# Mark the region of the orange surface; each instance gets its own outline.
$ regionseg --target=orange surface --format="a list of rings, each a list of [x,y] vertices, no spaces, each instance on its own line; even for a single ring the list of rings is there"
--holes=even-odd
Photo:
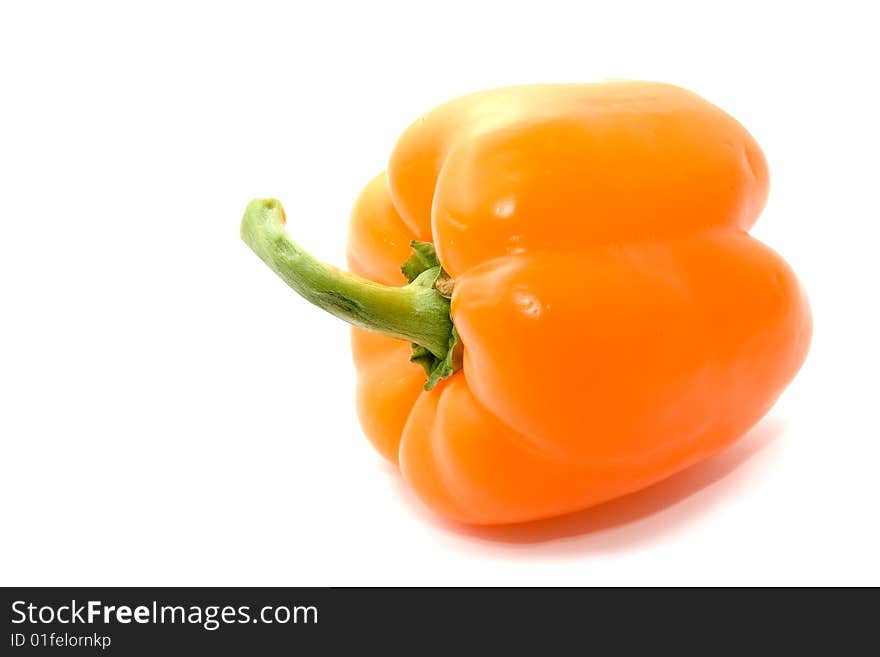
[[[728,446],[764,415],[803,363],[812,333],[808,303],[792,271],[776,253],[747,234],[766,202],[769,175],[762,151],[744,128],[724,112],[684,89],[656,83],[612,82],[599,84],[526,86],[487,91],[451,101],[421,118],[404,133],[393,152],[387,171],[369,183],[353,210],[348,254],[351,271],[385,284],[405,284],[400,269],[413,238],[434,243],[443,266],[456,280],[451,314],[464,346],[464,369],[426,393],[422,368],[408,362],[409,344],[353,329],[352,344],[359,376],[358,410],[364,430],[381,454],[400,465],[403,476],[428,506],[452,519],[480,525],[519,522],[574,511],[650,485]]]

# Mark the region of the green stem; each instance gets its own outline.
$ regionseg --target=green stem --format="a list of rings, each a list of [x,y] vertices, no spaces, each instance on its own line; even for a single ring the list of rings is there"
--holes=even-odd
[[[453,326],[450,316],[450,302],[432,288],[440,267],[423,272],[409,285],[398,287],[382,285],[341,270],[315,259],[290,238],[284,227],[286,217],[280,202],[274,199],[256,199],[249,204],[241,223],[241,237],[256,254],[293,289],[308,301],[352,325],[420,345],[441,359],[448,353]]]

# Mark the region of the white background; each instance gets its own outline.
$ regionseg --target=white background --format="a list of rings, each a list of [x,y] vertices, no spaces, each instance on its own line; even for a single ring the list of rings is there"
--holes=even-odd
[[[79,3],[7,2],[0,9],[0,476],[0,583],[8,585],[715,584],[880,584],[878,369],[878,224],[880,220],[877,64],[880,60],[872,3],[585,3],[444,2],[426,3]],[[238,221],[249,199],[274,195],[286,203],[290,230],[319,257],[342,264],[348,211],[362,184],[382,168],[400,130],[439,101],[481,88],[521,82],[594,80],[605,77],[655,79],[687,86],[739,118],[762,144],[771,166],[771,201],[753,233],[785,255],[809,291],[815,318],[814,346],[803,370],[769,417],[730,451],[650,491],[573,517],[519,529],[463,530],[439,521],[421,508],[395,472],[374,453],[356,425],[347,327],[296,298],[238,239]]]

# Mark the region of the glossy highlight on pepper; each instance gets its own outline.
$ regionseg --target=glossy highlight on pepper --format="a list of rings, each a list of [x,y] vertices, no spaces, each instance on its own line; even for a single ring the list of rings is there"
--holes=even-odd
[[[813,327],[805,294],[784,259],[747,233],[764,207],[768,191],[768,167],[758,144],[734,118],[691,92],[667,84],[617,81],[591,84],[531,85],[491,90],[452,100],[421,117],[399,138],[386,171],[374,178],[359,196],[351,216],[347,273],[314,260],[291,239],[278,201],[254,200],[242,221],[242,238],[296,291],[316,305],[353,324],[352,347],[358,375],[357,409],[365,433],[380,453],[396,464],[418,497],[434,511],[460,522],[486,525],[521,522],[568,513],[641,489],[726,448],[766,413],[805,361]]]

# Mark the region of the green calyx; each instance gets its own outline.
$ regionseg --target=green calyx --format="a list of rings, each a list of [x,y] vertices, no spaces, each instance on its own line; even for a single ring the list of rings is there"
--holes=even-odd
[[[413,255],[401,268],[410,284],[399,287],[382,285],[336,268],[314,258],[291,239],[284,226],[286,219],[281,203],[274,199],[256,199],[248,205],[241,224],[241,237],[255,253],[293,289],[309,302],[355,326],[413,343],[412,361],[420,364],[427,373],[426,391],[432,389],[438,381],[461,369],[461,345],[450,315],[450,299],[453,282],[442,268],[431,243],[412,242]]]
[[[436,293],[447,300],[451,298],[454,281],[442,267],[432,244],[413,240],[410,244],[414,254],[401,266],[401,270],[411,285],[421,280],[428,281]],[[462,368],[462,346],[456,330],[453,324],[449,338],[447,350],[444,356],[440,357],[419,344],[413,343],[413,353],[410,360],[417,363],[423,367],[428,378],[424,388],[429,391],[442,379],[450,376]]]

